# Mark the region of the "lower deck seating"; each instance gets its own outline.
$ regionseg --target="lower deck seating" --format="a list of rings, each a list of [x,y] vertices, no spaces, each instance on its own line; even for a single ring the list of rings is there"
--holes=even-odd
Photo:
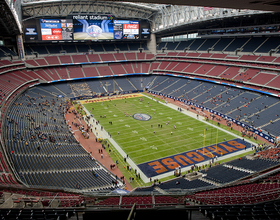
[[[22,181],[28,185],[34,187],[42,187],[49,188],[54,187],[58,188],[79,189],[91,191],[111,190],[123,184],[122,183],[88,156],[88,155],[79,144],[72,135],[66,123],[63,112],[67,109],[66,103],[62,99],[58,99],[56,94],[48,90],[46,86],[35,87],[22,94],[15,102],[8,114],[6,138],[7,150],[11,158],[17,172]],[[3,175],[6,183],[10,184],[9,179]],[[1,161],[3,159],[0,154]],[[7,169],[4,164],[4,169]],[[93,169],[95,174],[93,176]]]
[[[177,179],[163,183],[157,186],[161,189],[165,190],[176,189],[174,188],[181,189],[197,189],[199,188],[213,186],[212,184],[208,183],[198,179],[190,181],[186,179],[182,178],[178,178],[180,179]]]
[[[94,206],[105,206],[109,207],[112,206],[117,206],[123,208],[131,208],[135,202],[137,208],[147,209],[155,207],[163,206],[184,204],[185,205],[190,205],[186,203],[184,203],[184,198],[182,197],[163,196],[161,195],[148,195],[146,196],[140,195],[138,196],[120,196],[122,197],[117,196],[113,196],[111,197],[98,202],[96,202]]]
[[[280,190],[280,183],[253,183],[251,184],[230,187],[214,190],[197,193],[193,195],[187,196],[188,198],[200,203],[205,204],[210,204],[214,205],[223,204],[248,204],[257,203],[265,201],[273,200],[278,198]]]
[[[74,212],[69,210],[69,211],[61,209],[14,209],[1,209],[0,211],[0,215],[2,219],[8,220],[21,219],[43,219],[47,220],[62,219],[67,219],[67,218],[72,216]]]
[[[216,219],[243,219],[247,220],[252,219],[278,219],[280,214],[279,212],[280,202],[279,200],[275,200],[277,201],[268,202],[252,205],[243,205],[245,204],[239,205],[226,205],[206,206],[202,206],[200,209],[203,214],[209,218]]]
[[[203,175],[204,174],[208,174],[204,178],[214,182],[223,184],[226,183],[248,176],[248,173],[246,172],[232,169],[228,169],[228,168],[221,165],[220,165],[213,167],[206,171],[202,170]]]
[[[254,171],[259,171],[267,169],[267,168],[279,165],[279,163],[278,161],[274,161],[269,158],[267,159],[269,160],[263,159],[258,159],[250,160],[243,157],[242,158],[228,162],[227,161],[227,165],[231,165],[236,167]],[[274,152],[274,155],[280,152],[279,148],[278,150]],[[260,152],[259,155],[265,155],[265,153],[264,152]]]

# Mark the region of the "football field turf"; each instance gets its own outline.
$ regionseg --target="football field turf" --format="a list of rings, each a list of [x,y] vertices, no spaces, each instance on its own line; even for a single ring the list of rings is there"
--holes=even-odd
[[[83,104],[88,111],[92,114],[112,137],[123,150],[133,160],[135,164],[139,164],[147,162],[192,150],[211,145],[236,138],[233,136],[214,127],[208,125],[196,119],[186,115],[181,112],[168,107],[169,104],[162,104],[143,96],[142,97],[121,99],[109,101],[98,102],[87,104]],[[144,114],[151,116],[150,120],[145,121],[141,120],[137,120],[132,116],[137,113]],[[139,98],[144,100],[139,102]],[[106,118],[100,117],[106,115]]]

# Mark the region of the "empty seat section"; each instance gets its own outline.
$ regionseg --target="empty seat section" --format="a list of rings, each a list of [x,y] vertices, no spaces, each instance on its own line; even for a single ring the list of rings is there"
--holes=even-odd
[[[128,43],[129,50],[132,51],[138,51],[140,47],[141,48],[142,48],[140,44],[141,43]]]
[[[86,77],[90,77],[99,76],[98,72],[97,71],[95,66],[90,66],[92,67],[88,66],[90,67],[83,67],[83,70]]]
[[[178,42],[167,42],[166,46],[167,50],[175,50],[178,45]]]
[[[196,73],[203,75],[207,74],[208,72],[209,71],[216,66],[212,64],[204,64],[200,66],[195,72]]]
[[[166,49],[166,46],[167,42],[160,42],[157,47],[157,51],[158,50]]]
[[[127,43],[116,43],[115,45],[117,46],[115,47],[121,51],[125,52],[129,51]]]
[[[57,57],[59,58],[61,63],[64,64],[69,63],[73,63],[73,62],[70,55],[63,55],[65,56],[61,56]]]
[[[85,63],[89,62],[86,55],[72,55],[72,59],[74,63]]]
[[[61,79],[68,79],[69,78],[68,75],[66,68],[67,67],[56,67],[55,69],[58,74],[59,75]]]
[[[122,61],[126,60],[126,56],[125,58],[124,53],[115,53],[114,56],[116,61]]]
[[[162,61],[159,66],[158,69],[163,70],[168,66],[170,62],[168,61]]]
[[[112,53],[107,53],[109,54],[100,54],[101,61],[114,61],[115,59]]]
[[[51,81],[54,79],[50,78],[50,77],[44,69],[36,69],[38,70],[34,70],[34,72],[46,81]]]
[[[138,60],[145,60],[146,54],[147,53],[136,53],[137,59]]]
[[[219,75],[217,76],[224,78],[232,79],[233,78],[237,75],[239,74],[240,68],[238,67],[227,67],[225,71],[224,71]]]
[[[103,48],[102,44],[92,44],[91,46],[90,44],[91,49],[95,50],[93,51],[96,52],[105,52]]]
[[[280,38],[278,37],[269,37],[267,41],[258,48],[255,52],[256,53],[268,53],[270,50],[275,49],[280,45]]]
[[[103,65],[105,66],[98,66],[96,67],[98,71],[101,76],[109,75],[113,75],[113,74],[111,70],[108,65]]]
[[[53,65],[60,64],[60,62],[57,56],[48,56],[50,57],[45,57],[45,59],[48,63],[49,65]]]
[[[198,50],[199,51],[206,51],[211,48],[213,47],[213,45],[220,39],[214,38],[216,39],[207,39]]]
[[[76,45],[77,49],[78,52],[83,53],[88,53],[90,49],[89,45],[83,44],[79,45]]]
[[[33,53],[33,51],[30,46],[25,46],[25,51],[26,55],[32,55]],[[0,54],[1,57],[4,57],[5,55],[3,51],[2,52],[1,50],[2,54]]]
[[[110,52],[115,51],[115,45],[113,44],[103,44],[103,46],[106,52]]]
[[[101,60],[99,54],[91,54],[87,55],[89,62],[100,62]]]
[[[60,52],[62,49],[61,45],[57,44],[59,45],[51,45],[47,46],[47,48],[50,54],[60,54]]]
[[[227,46],[228,46],[233,39],[234,38],[220,38],[220,39],[217,44],[213,47],[213,51],[223,51],[226,47]]]
[[[186,67],[190,65],[190,63],[184,62],[178,62],[178,64],[171,70],[175,71],[179,71],[182,72]]]
[[[39,54],[43,55],[48,54],[48,52],[45,46],[33,45],[31,47],[33,51],[38,53]]]
[[[110,64],[110,67],[113,72],[114,75],[125,74],[126,72],[121,63],[114,63]]]
[[[220,76],[228,67],[221,65],[215,65],[217,66],[213,66],[213,68],[209,70],[206,74],[207,75],[216,76]]]
[[[266,84],[266,86],[278,88],[279,90],[280,86],[280,76],[276,76],[276,77],[271,80],[271,81]]]
[[[249,81],[252,83],[261,84],[259,85],[264,85],[271,80],[277,76],[277,75],[269,73],[265,73],[264,71],[264,73],[260,72],[259,74]]]
[[[259,56],[249,55],[243,55],[238,59],[241,60],[248,60],[251,61],[249,60],[254,61],[259,58]]]
[[[184,50],[182,51],[186,50],[193,41],[194,40],[190,40],[188,41],[181,41],[178,45],[176,49],[177,51],[181,51]]]
[[[200,66],[204,65],[200,63],[190,63],[189,67],[188,65],[187,68],[184,69],[183,72],[192,73],[194,73],[199,67],[200,69]]]
[[[193,43],[190,45],[189,50],[191,51],[195,51],[204,43],[205,39],[195,39]]]
[[[27,60],[25,61],[28,65],[35,66],[39,66],[37,62],[34,60]]]
[[[49,65],[45,62],[47,61],[43,58],[41,59],[35,59],[36,63],[40,64],[38,65],[41,66]]]
[[[76,47],[73,43],[73,46],[72,44],[70,45],[62,45],[62,50],[65,51],[67,52],[65,53],[75,53],[76,55],[77,52]]]
[[[242,52],[253,52],[264,42],[266,38],[262,37],[252,37],[251,40],[244,45]]]
[[[232,41],[224,51],[235,51],[237,49],[242,47],[249,39],[250,38],[235,38],[234,41]]]
[[[126,53],[124,54],[126,58],[126,60],[136,60],[136,53]]]
[[[83,73],[83,69],[82,71],[81,67],[67,67],[70,78],[83,78],[85,77]]]
[[[276,57],[270,56],[261,56],[255,61],[266,62],[271,62],[276,59]]]

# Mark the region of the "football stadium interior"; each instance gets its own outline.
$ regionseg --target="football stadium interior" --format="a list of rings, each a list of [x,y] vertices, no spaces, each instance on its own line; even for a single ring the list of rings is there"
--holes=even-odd
[[[120,219],[185,219],[245,219],[280,219],[280,213],[280,7],[279,1],[236,1],[152,0],[134,1],[36,0],[2,0],[0,4],[0,137],[0,219],[31,219],[50,220],[115,218]]]

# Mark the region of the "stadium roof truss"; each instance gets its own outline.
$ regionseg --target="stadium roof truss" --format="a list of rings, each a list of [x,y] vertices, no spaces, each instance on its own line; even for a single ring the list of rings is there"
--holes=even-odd
[[[247,16],[256,15],[254,14],[271,13],[269,12],[260,11],[252,10],[248,10],[217,8],[211,8],[199,7],[189,6],[167,5],[158,5],[158,12],[154,16],[154,24],[153,31],[154,33],[161,32],[168,29],[175,27],[191,24],[208,20],[217,19],[221,19],[230,17]]]
[[[151,20],[154,13],[155,13],[159,10],[157,8],[144,4],[129,3],[101,1],[75,0],[65,0],[61,1],[40,1],[34,2],[22,3],[22,16],[27,19],[29,18],[44,17],[66,16],[70,14],[72,15],[83,14],[111,14],[117,17],[122,18],[133,18],[146,19]]]
[[[204,7],[190,6],[174,5],[154,4],[136,3],[130,2],[106,1],[71,0],[43,1],[23,0],[22,3],[22,14],[23,18],[27,19],[39,17],[61,17],[69,15],[86,14],[111,14],[119,18],[147,19],[151,22],[152,32],[155,33],[162,33],[176,27],[183,27],[189,24],[194,24],[198,22],[241,16],[247,16],[264,13],[271,13],[257,10],[237,9],[230,9],[220,8]]]
[[[20,2],[15,2],[12,0],[0,0],[0,14],[1,14],[0,18],[0,22],[1,36],[7,36],[16,35],[22,32],[21,28],[21,24],[20,24],[18,15],[20,14]]]

